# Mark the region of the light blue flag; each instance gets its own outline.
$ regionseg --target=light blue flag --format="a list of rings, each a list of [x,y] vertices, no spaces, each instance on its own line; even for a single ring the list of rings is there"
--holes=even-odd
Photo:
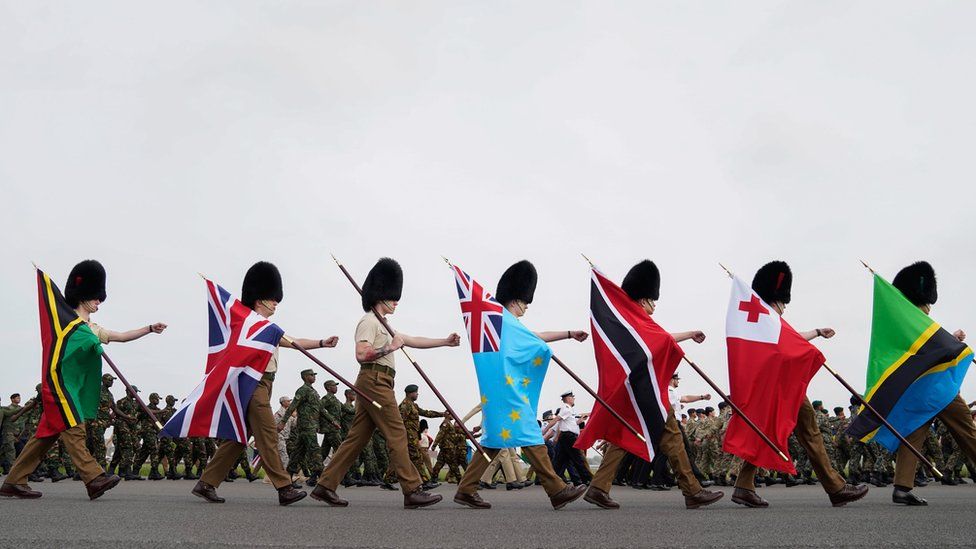
[[[481,394],[484,434],[480,444],[488,448],[509,448],[544,444],[540,428],[537,422],[537,413],[540,393],[552,353],[548,345],[525,326],[507,310],[502,311],[502,325],[499,351],[474,353],[473,357]]]
[[[483,436],[480,443],[485,447],[499,449],[544,444],[540,428],[536,420],[539,396],[552,353],[548,345],[524,326],[477,282],[457,266],[453,266],[462,316],[464,320],[480,388],[483,419]]]

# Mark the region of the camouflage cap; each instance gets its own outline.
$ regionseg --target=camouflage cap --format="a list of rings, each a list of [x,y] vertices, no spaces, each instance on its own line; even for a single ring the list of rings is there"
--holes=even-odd
[[[312,375],[317,375],[317,371],[316,373],[313,369],[306,369],[300,372],[301,376]]]
[[[161,398],[159,394],[155,392],[154,392],[149,395],[150,400],[151,399],[157,399],[157,400]]]
[[[324,383],[325,386],[336,386],[338,385],[336,381],[334,380],[329,380]]]
[[[102,380],[104,381],[109,380],[113,380],[118,379],[110,373],[106,373],[102,375]]]

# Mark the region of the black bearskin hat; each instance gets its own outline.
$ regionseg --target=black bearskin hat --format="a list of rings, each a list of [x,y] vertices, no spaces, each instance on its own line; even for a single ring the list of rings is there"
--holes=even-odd
[[[107,299],[106,290],[106,272],[103,266],[96,260],[85,260],[74,266],[70,272],[64,290],[64,297],[70,307],[75,308],[82,302],[95,299],[103,302]]]
[[[264,261],[259,261],[250,267],[245,275],[242,287],[241,302],[246,306],[253,309],[256,302],[260,300],[272,300],[278,302],[283,301],[283,291],[281,275],[278,269],[274,264]]]
[[[892,283],[910,302],[916,306],[932,305],[936,303],[938,297],[937,292],[937,283],[934,270],[927,261],[919,261],[902,269],[895,277]]]
[[[790,303],[791,297],[792,274],[789,266],[784,261],[772,261],[761,267],[757,272],[752,283],[752,288],[764,302],[769,303],[780,302],[784,304]]]
[[[498,283],[495,297],[503,305],[516,300],[520,300],[528,304],[532,302],[537,284],[538,277],[537,272],[533,264],[526,260],[521,260],[508,268],[502,275]]]
[[[632,267],[624,278],[621,287],[634,302],[643,299],[649,299],[653,301],[658,301],[660,294],[660,274],[658,269],[652,261],[648,260],[643,260]]]
[[[381,301],[400,301],[403,283],[403,274],[402,269],[396,261],[390,258],[381,258],[368,273],[362,287],[362,304],[364,311],[369,312],[375,304]]]

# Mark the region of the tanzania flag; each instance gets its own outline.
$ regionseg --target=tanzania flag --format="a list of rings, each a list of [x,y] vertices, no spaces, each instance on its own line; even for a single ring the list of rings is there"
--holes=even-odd
[[[41,341],[42,347],[42,383],[41,393],[43,408],[36,435],[38,437],[49,437],[96,417],[99,404],[101,381],[101,360],[102,348],[98,339],[87,325],[68,305],[59,289],[44,272],[38,269],[37,274]]]
[[[481,395],[484,434],[480,444],[488,448],[509,448],[544,444],[537,418],[538,401],[551,356],[551,350],[547,344],[527,328],[476,281],[455,265],[454,271],[461,310],[471,348]]]
[[[865,398],[897,431],[906,436],[930,420],[949,404],[958,393],[968,368],[973,359],[973,351],[906,299],[899,290],[879,276],[874,275],[874,306]],[[864,442],[875,441],[894,452],[901,443],[876,417],[862,406],[856,418],[847,429],[848,434]]]

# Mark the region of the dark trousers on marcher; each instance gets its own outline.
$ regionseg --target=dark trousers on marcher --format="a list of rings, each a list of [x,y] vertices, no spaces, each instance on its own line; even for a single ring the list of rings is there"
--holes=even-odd
[[[556,456],[553,462],[553,467],[557,475],[562,477],[564,473],[568,469],[571,481],[575,484],[584,483],[588,483],[592,477],[588,469],[583,462],[583,452],[573,447],[578,437],[576,433],[564,432],[559,435],[556,446]]]

